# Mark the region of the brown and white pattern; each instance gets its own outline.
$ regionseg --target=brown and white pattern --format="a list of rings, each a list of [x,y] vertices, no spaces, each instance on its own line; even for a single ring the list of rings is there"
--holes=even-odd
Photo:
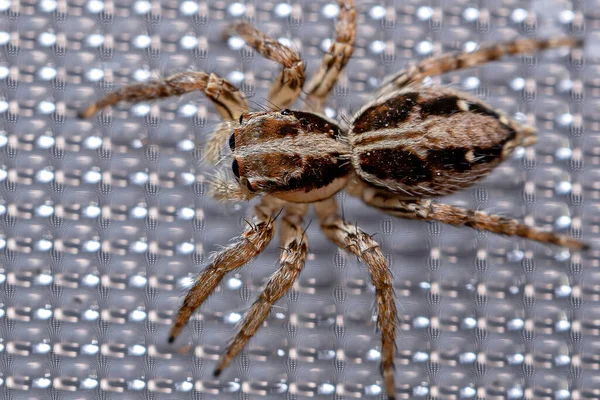
[[[494,111],[480,101],[450,89],[437,87],[423,88],[416,87],[394,92],[378,100],[358,113],[349,133],[350,142],[353,148],[353,168],[362,179],[376,186],[413,198],[437,196],[450,194],[469,186],[486,175],[510,154],[516,146],[522,144],[522,138],[518,136],[506,117]]]
[[[398,217],[442,222],[569,247],[578,250],[588,250],[589,246],[578,240],[530,227],[509,218],[435,203],[429,199],[461,191],[486,176],[518,146],[533,144],[534,129],[517,124],[479,100],[455,90],[437,86],[423,86],[416,80],[425,76],[464,68],[495,60],[501,56],[565,46],[579,46],[580,41],[568,38],[533,41],[519,41],[493,46],[479,52],[443,57],[412,67],[386,82],[380,92],[387,94],[361,109],[351,121],[348,132],[314,112],[296,111],[278,108],[293,103],[299,95],[304,81],[304,67],[295,53],[246,23],[238,23],[231,29],[262,55],[281,64],[284,68],[272,87],[269,97],[275,111],[241,112],[237,126],[234,121],[222,124],[210,141],[224,141],[226,130],[232,131],[228,142],[232,155],[231,170],[239,185],[216,183],[217,198],[238,200],[245,191],[247,199],[255,196],[274,197],[284,201],[281,265],[245,316],[237,335],[217,364],[214,374],[218,376],[257,331],[276,301],[291,288],[304,266],[308,249],[302,228],[302,218],[309,208],[301,203],[315,203],[322,229],[326,236],[340,247],[358,256],[369,268],[378,307],[378,325],[382,334],[382,371],[387,398],[395,398],[396,387],[393,373],[396,311],[389,267],[377,243],[357,227],[345,221],[338,215],[334,197],[352,179],[349,193],[357,195],[368,204]],[[202,305],[209,290],[214,290],[226,272],[236,268],[262,252],[272,236],[274,209],[262,201],[267,210],[257,209],[259,222],[243,234],[240,241],[217,255],[218,262],[213,264],[200,276],[181,307],[168,341],[174,341],[194,309]],[[333,43],[308,91],[307,107],[321,107],[353,51],[356,29],[356,15],[353,2],[340,0],[336,39]],[[81,113],[83,117],[90,116],[102,106],[114,104],[116,99],[149,99],[180,94],[185,90],[165,90],[182,79],[170,79],[162,82],[127,87],[107,96]],[[233,101],[235,90],[229,89],[225,98],[231,103],[243,104],[243,100]],[[227,108],[219,99],[209,96],[220,108]],[[390,85],[399,89],[390,92]]]
[[[331,45],[317,42],[332,35],[334,14],[327,2],[295,4],[226,2],[131,3],[94,1],[72,4],[24,2],[0,5],[10,33],[0,73],[4,96],[0,109],[9,143],[1,160],[9,175],[1,188],[3,204],[0,246],[8,246],[2,254],[0,313],[5,322],[0,350],[9,356],[1,371],[0,388],[13,396],[94,397],[101,396],[148,397],[307,396],[369,398],[394,389],[399,398],[445,393],[461,397],[553,391],[547,377],[559,388],[552,395],[593,396],[590,380],[579,379],[593,370],[594,326],[591,253],[566,257],[563,249],[469,230],[386,218],[385,213],[474,226],[481,220],[484,229],[506,228],[508,233],[535,226],[565,232],[566,203],[572,202],[570,235],[592,239],[594,182],[594,124],[579,125],[595,93],[586,89],[585,103],[577,103],[581,50],[564,49],[506,59],[491,66],[427,82],[473,89],[472,80],[479,78],[482,90],[472,95],[513,116],[520,110],[541,132],[540,144],[508,158],[476,189],[461,190],[448,201],[460,207],[425,200],[409,201],[373,185],[356,194],[372,207],[382,206],[379,215],[342,194],[343,209],[337,214],[330,198],[315,205],[319,214],[325,213],[324,233],[370,267],[371,285],[363,271],[319,241],[318,224],[307,225],[312,251],[298,280],[262,323],[268,301],[245,323],[240,323],[242,342],[257,325],[266,325],[216,381],[211,375],[237,320],[261,291],[264,277],[281,267],[285,277],[300,274],[305,255],[302,219],[281,200],[252,191],[233,178],[233,156],[225,148],[242,115],[251,120],[248,110],[282,108],[265,93],[281,71],[273,62],[252,58],[252,50],[226,52],[220,35],[227,30],[222,16],[243,18],[294,50],[312,71]],[[343,8],[357,14],[356,50],[328,104],[327,114],[349,123],[348,112],[366,104],[375,79],[424,57],[423,44],[431,42],[434,56],[445,49],[518,37],[551,37],[559,32],[577,32],[578,10],[546,11],[534,4],[497,2],[491,8],[433,7],[429,4],[388,5],[383,17],[377,3]],[[264,248],[262,240],[272,233],[265,220],[291,233],[278,264],[268,261],[276,255],[268,249],[248,268],[231,271],[223,279],[173,345],[164,344],[180,295],[177,287],[209,262],[202,256],[230,238],[234,229],[245,232],[217,260],[230,267]],[[119,105],[86,122],[73,119],[74,108],[124,83],[145,80],[139,71],[167,77],[190,66],[214,76],[213,106],[200,94],[126,108]],[[257,219],[240,220],[241,210],[210,201],[201,160],[216,162],[221,172],[212,186],[220,199],[258,197]],[[441,159],[446,167],[466,169],[461,150]],[[207,144],[217,110],[226,121]],[[47,22],[34,34],[24,32],[29,19]],[[378,319],[372,322],[369,307],[376,290]],[[324,193],[305,192],[320,198],[336,190],[322,179]],[[149,97],[167,93],[160,87],[145,86]],[[265,155],[257,143],[247,148],[257,158]],[[534,140],[533,129],[524,129],[524,146]],[[275,279],[277,289],[287,290],[290,281]],[[320,111],[320,106],[298,105],[304,111]],[[396,308],[401,324],[389,325]],[[192,140],[208,147],[190,151]],[[468,23],[474,11],[481,12],[475,24]],[[382,343],[371,328],[380,324]],[[376,369],[380,361],[384,367],[384,382]],[[287,134],[276,146],[291,145]],[[589,75],[594,61],[589,57],[585,64]],[[348,150],[349,139],[334,143]],[[57,177],[50,185],[41,183],[51,175]],[[593,18],[587,20],[588,32],[594,30]],[[546,29],[550,14],[554,30]],[[49,102],[58,108],[48,115]],[[553,363],[539,362],[550,354]],[[494,213],[487,222],[483,210]],[[309,172],[295,165],[298,175]]]

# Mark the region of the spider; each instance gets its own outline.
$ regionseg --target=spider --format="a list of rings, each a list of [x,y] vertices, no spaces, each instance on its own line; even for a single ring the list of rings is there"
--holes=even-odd
[[[235,201],[257,199],[252,220],[235,242],[216,254],[210,265],[202,271],[182,303],[170,333],[169,342],[173,342],[194,312],[216,288],[227,273],[239,268],[262,252],[274,236],[276,219],[280,224],[280,265],[246,314],[235,337],[216,365],[214,375],[218,376],[254,335],[270,313],[271,308],[290,288],[301,272],[307,258],[308,244],[303,225],[304,216],[313,205],[323,233],[339,247],[354,254],[366,264],[376,294],[377,324],[381,334],[381,363],[384,387],[389,398],[394,398],[395,388],[393,369],[397,317],[391,273],[378,243],[354,224],[341,218],[334,195],[343,190],[385,213],[403,218],[441,222],[583,250],[589,247],[578,240],[523,224],[511,218],[439,203],[435,198],[460,191],[486,176],[518,146],[530,146],[536,142],[536,129],[515,122],[477,98],[447,87],[422,85],[423,78],[484,64],[502,57],[564,46],[575,47],[582,43],[573,37],[561,37],[544,40],[526,39],[485,47],[470,53],[446,54],[425,60],[393,75],[383,82],[373,100],[356,113],[346,128],[318,113],[352,54],[357,30],[357,14],[352,0],[340,0],[335,38],[316,73],[305,86],[305,65],[294,51],[269,37],[247,22],[238,22],[232,26],[230,34],[238,35],[261,55],[280,64],[282,68],[269,93],[270,111],[250,112],[247,101],[241,91],[216,74],[197,71],[181,72],[165,79],[126,86],[103,97],[80,113],[80,117],[90,117],[100,110],[122,101],[134,102],[201,91],[209,98],[225,121],[218,125],[206,145],[206,159],[215,165],[230,156],[233,178],[223,169],[211,183],[211,193],[216,199]],[[303,92],[305,101],[303,111],[289,109]],[[231,151],[229,156],[222,150],[227,142]]]

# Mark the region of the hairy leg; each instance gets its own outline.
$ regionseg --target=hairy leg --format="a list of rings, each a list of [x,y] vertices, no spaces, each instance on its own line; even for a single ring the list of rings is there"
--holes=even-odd
[[[285,108],[291,106],[300,94],[305,80],[305,66],[299,57],[294,51],[261,32],[248,22],[241,21],[233,24],[227,33],[238,35],[251,47],[264,57],[280,64],[283,68],[277,79],[272,84],[269,95],[270,106],[275,109]],[[216,128],[205,145],[205,157],[208,162],[215,164],[223,157],[222,149],[225,142],[231,135],[241,115],[250,110],[245,102],[245,107],[233,118],[223,118],[227,120]],[[222,184],[219,189],[228,189]]]
[[[227,273],[240,267],[262,252],[272,239],[275,230],[274,215],[282,204],[280,200],[270,197],[262,197],[260,201],[255,207],[255,212],[252,222],[248,223],[246,228],[237,241],[215,255],[212,263],[201,273],[193,287],[188,292],[179,310],[169,336],[169,342],[173,342],[186,324],[194,310],[200,306],[216,288]]]
[[[577,250],[586,250],[590,247],[579,240],[551,232],[546,232],[534,227],[523,224],[512,218],[487,213],[483,211],[477,211],[450,205],[437,203],[430,199],[412,200],[403,199],[398,196],[380,191],[363,185],[362,190],[355,190],[353,194],[358,194],[364,202],[388,214],[403,218],[430,221],[436,221],[455,226],[465,226],[494,233],[511,236],[516,236],[548,244],[552,244]]]
[[[367,234],[360,230],[356,225],[346,222],[338,215],[336,202],[335,198],[331,198],[315,204],[315,209],[320,220],[321,228],[328,238],[341,248],[354,254],[362,260],[368,268],[372,283],[376,290],[376,298],[378,314],[377,321],[382,340],[381,363],[385,389],[389,399],[393,399],[395,395],[394,370],[393,365],[395,353],[395,339],[397,314],[392,283],[392,277],[378,243]]]
[[[237,120],[243,112],[248,111],[248,104],[242,92],[224,79],[215,74],[210,74],[199,71],[186,71],[171,76],[167,78],[146,82],[127,85],[106,95],[80,112],[79,117],[88,118],[103,109],[121,102],[136,102],[181,95],[195,91],[201,91],[214,103],[220,115],[225,119]]]
[[[582,41],[574,37],[560,37],[548,39],[519,39],[511,42],[491,45],[469,53],[449,53],[426,59],[419,63],[411,66],[385,79],[378,91],[378,96],[420,81],[427,76],[435,76],[461,69],[470,68],[500,59],[506,56],[540,51],[564,46],[571,47],[577,47],[582,45]]]
[[[178,96],[195,91],[201,91],[213,102],[217,110],[223,119],[237,121],[243,113],[248,111],[248,103],[243,93],[226,80],[217,75],[198,71],[188,71],[173,75],[164,79],[128,85],[106,95],[79,113],[79,117],[88,118],[103,109],[123,101],[136,102],[174,96]],[[205,146],[206,160],[214,164],[222,157],[222,147],[232,131],[225,129],[231,126],[222,124],[209,137]]]
[[[308,94],[306,98],[308,109],[320,111],[327,97],[336,83],[342,71],[352,55],[353,51],[357,28],[356,23],[356,13],[353,0],[338,0],[340,10],[336,27],[336,36],[327,53],[324,57],[319,69],[313,76],[307,85],[306,93]]]
[[[300,95],[305,79],[305,68],[304,64],[296,52],[260,31],[248,22],[242,21],[236,23],[231,27],[230,32],[238,35],[245,41],[247,45],[253,48],[259,53],[266,58],[281,64],[282,70],[278,77],[272,84],[269,95],[269,101],[274,108],[278,109],[290,107]]]
[[[269,314],[271,308],[292,286],[304,266],[308,250],[308,245],[302,224],[303,218],[308,208],[306,204],[300,204],[286,203],[284,207],[284,213],[281,223],[281,234],[280,238],[282,249],[280,257],[280,267],[269,279],[263,291],[245,315],[237,334],[225,352],[220,358],[214,372],[214,376],[219,376],[221,372],[242,349],[255,334]]]

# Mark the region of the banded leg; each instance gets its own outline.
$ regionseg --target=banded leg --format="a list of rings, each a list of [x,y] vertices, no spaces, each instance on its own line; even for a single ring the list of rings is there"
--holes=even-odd
[[[220,358],[214,372],[214,376],[219,376],[222,371],[241,350],[254,335],[268,316],[272,306],[291,288],[304,266],[308,250],[308,245],[302,224],[304,216],[308,209],[306,204],[298,204],[286,203],[281,224],[281,238],[282,249],[280,257],[280,267],[269,279],[263,291],[245,315],[239,331],[225,352]]]
[[[335,198],[331,198],[315,204],[315,210],[320,220],[321,228],[327,237],[342,249],[349,251],[361,259],[368,268],[372,283],[376,290],[376,298],[378,314],[377,323],[381,332],[382,348],[381,354],[382,359],[381,364],[385,389],[389,399],[395,399],[394,371],[395,341],[397,314],[392,283],[392,277],[378,243],[354,225],[346,222],[338,215],[336,202]]]
[[[245,41],[247,45],[253,48],[260,54],[266,58],[280,64],[283,68],[278,77],[272,84],[269,95],[269,101],[274,109],[278,109],[287,108],[293,104],[300,94],[305,80],[305,65],[295,51],[281,44],[274,39],[266,35],[249,23],[243,21],[234,24],[231,29],[231,33],[237,34]]]
[[[465,226],[494,233],[511,236],[516,236],[547,244],[552,244],[577,250],[589,250],[589,245],[564,235],[542,231],[538,228],[523,224],[514,219],[481,211],[476,211],[455,206],[437,203],[430,199],[414,200],[402,200],[395,196],[378,193],[371,189],[366,189],[362,194],[361,198],[369,205],[375,207],[388,214],[409,219],[431,221],[436,221],[455,226]]]
[[[342,71],[352,55],[353,51],[357,28],[356,23],[356,12],[353,0],[338,0],[340,10],[336,26],[336,36],[327,53],[323,59],[320,68],[313,76],[309,82],[306,91],[307,95],[306,100],[308,108],[313,110],[320,111],[327,97],[336,83]]]
[[[80,112],[78,116],[82,118],[88,118],[103,109],[121,102],[136,102],[181,95],[195,91],[201,91],[214,103],[220,115],[226,120],[238,120],[241,114],[248,110],[248,104],[242,92],[224,79],[215,74],[210,74],[199,71],[187,71],[176,74],[164,79],[127,85],[106,95]]]
[[[244,232],[240,235],[239,240],[218,253],[214,258],[212,263],[201,273],[193,287],[188,292],[178,312],[175,322],[170,331],[169,340],[170,344],[174,341],[190,318],[192,313],[201,305],[216,288],[227,273],[240,267],[262,252],[272,239],[275,229],[274,224],[275,214],[283,202],[272,197],[264,196],[255,207],[255,213],[252,223],[248,223]]]
[[[414,82],[419,82],[427,76],[435,76],[454,71],[473,67],[497,60],[505,56],[536,52],[559,47],[578,47],[582,45],[582,41],[578,38],[565,36],[551,39],[520,39],[507,43],[491,45],[469,53],[448,53],[427,59],[398,72],[385,79],[378,91],[378,96],[406,86]]]

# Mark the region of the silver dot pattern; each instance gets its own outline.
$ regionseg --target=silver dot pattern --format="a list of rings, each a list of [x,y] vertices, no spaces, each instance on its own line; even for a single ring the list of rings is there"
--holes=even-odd
[[[294,289],[274,307],[265,325],[218,380],[211,373],[241,318],[277,265],[277,245],[225,280],[171,346],[167,344],[168,329],[185,292],[214,251],[241,232],[250,207],[246,204],[220,204],[208,197],[206,181],[212,170],[202,164],[202,146],[219,119],[211,103],[198,93],[156,102],[117,106],[88,121],[74,118],[77,110],[113,88],[192,68],[221,74],[243,90],[255,111],[265,105],[269,85],[279,68],[247,48],[239,38],[225,39],[222,34],[231,21],[245,17],[301,54],[311,75],[331,40],[338,8],[334,1],[248,1],[0,0],[0,398],[15,399],[229,399],[328,398],[379,399],[384,397],[379,369],[380,343],[374,316],[374,292],[364,266],[326,241],[314,222],[308,229],[311,255]],[[340,194],[345,217],[376,237],[393,270],[399,320],[395,374],[398,398],[579,399],[600,398],[600,278],[597,249],[582,255],[517,239],[440,225],[390,218]],[[395,1],[358,2],[359,22],[356,51],[323,112],[341,120],[350,118],[387,74],[428,56],[451,50],[472,50],[483,43],[565,34],[585,35],[586,47],[510,58],[478,68],[432,78],[435,82],[472,92],[518,120],[535,123],[540,132],[536,148],[520,149],[486,181],[444,201],[516,217],[545,228],[578,236],[595,246],[600,242],[600,51],[600,2],[528,1],[457,2]]]

